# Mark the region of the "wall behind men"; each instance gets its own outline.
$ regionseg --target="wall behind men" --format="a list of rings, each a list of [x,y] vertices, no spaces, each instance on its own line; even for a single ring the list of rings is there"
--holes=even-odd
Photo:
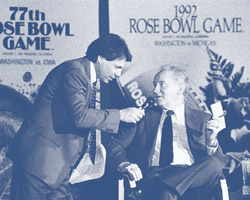
[[[233,72],[238,72],[242,65],[246,67],[242,80],[246,81],[249,76],[250,70],[249,66],[250,62],[249,52],[250,40],[250,28],[248,25],[250,22],[250,17],[248,13],[250,2],[246,0],[234,1],[236,0],[224,0],[220,1],[214,0],[208,0],[204,1],[200,0],[189,0],[167,1],[163,0],[153,1],[137,1],[129,0],[125,1],[119,0],[109,0],[110,12],[110,32],[115,32],[123,36],[126,40],[133,56],[133,63],[127,66],[125,72],[120,79],[121,84],[127,97],[139,106],[145,101],[146,97],[152,95],[152,80],[159,67],[164,64],[181,66],[185,69],[187,74],[191,78],[192,88],[201,96],[201,92],[198,87],[207,85],[206,77],[211,65],[207,51],[207,47],[227,59],[227,62],[231,61],[235,66]]]

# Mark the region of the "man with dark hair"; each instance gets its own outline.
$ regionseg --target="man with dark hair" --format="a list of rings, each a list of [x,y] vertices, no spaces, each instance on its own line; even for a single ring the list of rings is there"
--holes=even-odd
[[[113,34],[109,34],[108,36],[100,38],[92,42],[89,46],[86,53],[87,58],[91,61],[95,63],[97,60],[98,56],[101,56],[106,58],[106,60],[110,61],[115,60],[115,59],[124,57],[126,60],[130,62],[132,59],[132,55],[131,55],[127,46],[127,45],[123,39],[122,39],[117,35]]]
[[[138,181],[137,185],[138,189],[142,188],[142,193],[143,199],[152,200],[172,200],[182,198],[188,195],[188,191],[199,190],[198,199],[203,200],[208,199],[217,184],[222,172],[222,161],[224,157],[217,140],[217,134],[219,130],[220,122],[216,119],[211,119],[211,115],[191,106],[194,105],[188,97],[187,87],[188,79],[180,68],[169,66],[164,66],[162,70],[155,75],[154,80],[154,94],[156,102],[158,106],[146,110],[145,117],[140,120],[137,124],[122,123],[120,127],[119,132],[110,143],[107,148],[108,162],[112,168],[122,175],[127,175],[130,181]],[[195,198],[188,196],[189,200]],[[131,197],[134,197],[132,193]]]
[[[99,80],[106,83],[120,76],[126,61],[131,61],[131,55],[125,41],[115,34],[108,34],[97,39],[89,46],[85,57],[67,61],[54,68],[48,75],[42,85],[36,98],[29,116],[23,123],[17,135],[9,152],[9,155],[14,161],[11,191],[11,199],[28,200],[45,199],[43,200],[54,199],[70,199],[68,183],[71,172],[85,153],[88,145],[88,138],[90,131],[99,130],[113,133],[117,133],[120,121],[134,123],[144,116],[144,111],[137,108],[129,108],[120,110],[114,109],[97,109],[92,105],[96,103],[95,90],[95,82]]]

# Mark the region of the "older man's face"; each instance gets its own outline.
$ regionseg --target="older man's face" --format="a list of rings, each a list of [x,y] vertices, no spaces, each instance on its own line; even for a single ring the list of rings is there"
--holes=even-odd
[[[157,104],[164,109],[173,109],[179,106],[181,101],[181,104],[184,97],[183,95],[184,87],[184,81],[182,81],[177,78],[177,81],[174,77],[173,73],[171,72],[163,72],[155,76],[153,84],[154,84],[154,94],[156,101]]]

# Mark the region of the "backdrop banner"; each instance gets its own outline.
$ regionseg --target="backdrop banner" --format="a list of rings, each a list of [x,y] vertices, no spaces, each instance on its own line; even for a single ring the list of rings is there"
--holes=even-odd
[[[11,1],[7,0],[1,0],[0,31],[0,83],[12,87],[26,96],[33,101],[32,93],[40,86],[48,72],[57,65],[64,61],[84,56],[89,43],[99,36],[98,23],[98,1],[85,1],[77,0],[73,2],[69,0],[61,1],[57,1],[41,0],[43,1],[36,0],[32,1],[18,0]]]
[[[246,82],[250,72],[250,58],[248,54],[248,50],[250,43],[250,28],[248,25],[250,21],[248,10],[250,6],[250,2],[246,0],[234,1],[236,0],[221,0],[223,1],[209,0],[205,1],[199,0],[189,0],[167,1],[163,0],[153,1],[137,1],[129,0],[125,1],[119,0],[110,0],[110,31],[115,32],[123,36],[127,41],[133,55],[133,62],[128,66],[120,79],[121,85],[127,97],[131,100],[138,106],[142,105],[148,95],[152,95],[153,83],[152,85],[153,78],[160,66],[165,64],[179,66],[184,68],[191,81],[192,87],[196,95],[200,95],[201,91],[197,87],[207,85],[206,77],[210,67],[212,59],[209,54],[212,52],[216,55],[213,62],[217,62],[217,66],[225,64],[234,65],[234,69],[233,73],[238,71],[245,65],[245,71],[241,80]]]
[[[5,156],[11,142],[22,123],[24,118],[28,115],[30,107],[36,96],[40,86],[48,73],[53,68],[64,61],[84,56],[89,43],[99,36],[98,7],[98,1],[66,0],[62,1],[58,0],[53,1],[47,0],[34,0],[30,1],[24,0],[1,0],[0,31],[0,199],[9,199],[12,166],[12,162]]]

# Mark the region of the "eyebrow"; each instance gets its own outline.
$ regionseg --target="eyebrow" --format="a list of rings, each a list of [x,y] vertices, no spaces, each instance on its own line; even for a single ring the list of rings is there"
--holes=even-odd
[[[116,65],[116,68],[121,69],[123,68],[119,65]]]
[[[153,84],[160,83],[167,83],[164,81],[153,81]]]

